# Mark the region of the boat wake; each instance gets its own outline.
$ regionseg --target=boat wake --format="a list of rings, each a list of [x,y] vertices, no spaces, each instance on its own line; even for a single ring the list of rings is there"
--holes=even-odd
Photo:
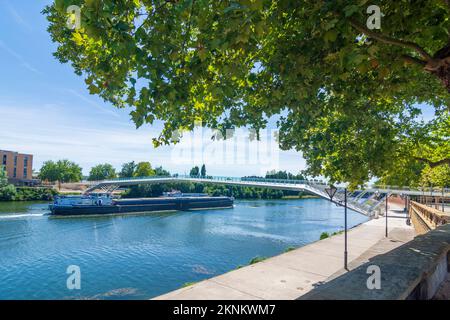
[[[1,215],[0,213],[0,219],[7,219],[22,218],[37,217],[41,217],[47,215],[47,213],[38,213],[36,214],[7,214]]]

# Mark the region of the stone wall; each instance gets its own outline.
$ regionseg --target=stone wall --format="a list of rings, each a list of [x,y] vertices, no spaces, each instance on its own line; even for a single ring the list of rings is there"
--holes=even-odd
[[[439,226],[450,222],[450,215],[431,207],[412,201],[409,201],[409,215],[417,234],[423,234],[432,230]]]
[[[334,300],[339,299],[362,300],[373,299],[380,300],[433,299],[439,287],[449,275],[450,269],[449,257],[450,247],[450,224],[445,224],[434,229],[397,248],[386,253],[375,256],[366,263],[353,270],[320,286],[299,298],[303,300]],[[371,280],[372,273],[368,271],[374,267],[379,271],[379,288],[375,288],[368,285]]]

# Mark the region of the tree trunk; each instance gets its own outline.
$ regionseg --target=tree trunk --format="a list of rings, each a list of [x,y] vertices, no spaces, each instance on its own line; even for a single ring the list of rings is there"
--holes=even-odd
[[[433,59],[429,60],[425,66],[425,70],[433,74],[439,78],[446,89],[450,94],[450,44],[437,51],[433,57]]]
[[[443,65],[442,65],[435,70],[431,71],[430,72],[435,75],[440,79],[442,83],[449,93],[450,93],[450,65],[446,63]]]

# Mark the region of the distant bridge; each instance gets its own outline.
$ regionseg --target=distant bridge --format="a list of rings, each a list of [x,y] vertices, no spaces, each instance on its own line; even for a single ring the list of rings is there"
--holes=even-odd
[[[90,186],[86,191],[87,194],[95,191],[108,192],[112,192],[118,188],[136,185],[181,182],[208,183],[238,186],[256,187],[304,192],[329,200],[331,200],[325,191],[328,185],[322,182],[315,180],[266,179],[264,178],[244,178],[207,176],[209,177],[196,177],[181,175],[176,175],[172,176],[158,176],[125,178],[90,182]],[[369,216],[373,216],[375,212],[388,196],[392,194],[403,195],[417,195],[442,194],[442,196],[450,196],[450,189],[432,190],[404,188],[386,186],[382,187],[371,186],[362,190],[357,190],[349,193],[347,198],[348,208],[365,215]],[[344,198],[344,188],[340,187],[333,198],[332,202],[339,204],[343,204]]]

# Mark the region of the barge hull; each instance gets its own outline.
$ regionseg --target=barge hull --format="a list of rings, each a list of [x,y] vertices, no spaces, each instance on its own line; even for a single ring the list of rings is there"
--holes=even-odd
[[[53,215],[95,215],[110,214],[133,213],[141,212],[164,211],[190,210],[222,208],[229,208],[233,206],[233,198],[227,197],[200,198],[175,198],[153,199],[130,199],[117,201],[112,205],[89,205],[51,206],[50,208]]]

